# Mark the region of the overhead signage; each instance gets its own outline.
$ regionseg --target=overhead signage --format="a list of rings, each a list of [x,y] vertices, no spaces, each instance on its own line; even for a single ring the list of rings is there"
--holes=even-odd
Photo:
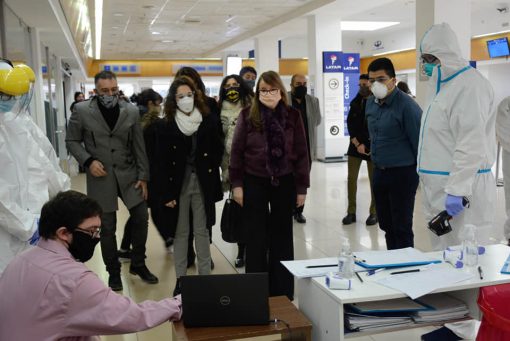
[[[186,66],[195,69],[198,73],[217,74],[223,75],[223,65],[221,64],[173,64],[172,67],[172,71],[175,75],[179,69]]]
[[[110,71],[115,73],[116,74],[139,74],[140,72],[140,68],[139,64],[100,64],[100,70],[105,71]]]

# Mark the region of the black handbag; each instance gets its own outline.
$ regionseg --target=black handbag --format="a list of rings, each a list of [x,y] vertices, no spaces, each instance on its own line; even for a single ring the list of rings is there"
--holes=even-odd
[[[241,241],[242,215],[242,208],[232,197],[232,191],[230,191],[229,196],[226,200],[223,209],[221,219],[221,227],[222,239],[227,242],[232,243],[236,243]]]

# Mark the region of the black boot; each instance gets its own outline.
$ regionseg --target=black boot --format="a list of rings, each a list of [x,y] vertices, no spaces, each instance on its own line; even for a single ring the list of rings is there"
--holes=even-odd
[[[344,225],[348,225],[353,223],[356,222],[356,215],[352,213],[349,213],[343,218],[342,223]]]
[[[159,282],[158,278],[150,272],[146,265],[141,265],[143,266],[130,266],[130,273],[134,275],[138,275],[144,282],[151,284],[155,284]]]
[[[123,289],[120,273],[110,273],[108,282],[108,286],[114,291],[122,291]]]

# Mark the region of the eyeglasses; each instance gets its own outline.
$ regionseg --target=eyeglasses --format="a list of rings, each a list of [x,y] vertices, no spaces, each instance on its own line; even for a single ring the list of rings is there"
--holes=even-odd
[[[276,95],[279,91],[280,89],[275,88],[273,89],[260,89],[259,92],[264,96],[272,95]]]
[[[428,54],[425,54],[421,55],[420,59],[422,63],[434,63],[438,60],[435,56]]]
[[[15,98],[15,96],[4,94],[5,93],[0,93],[0,101],[8,101]]]
[[[368,80],[370,84],[373,84],[375,82],[386,83],[390,78],[382,76],[381,77],[373,78],[369,78],[369,80]]]
[[[190,92],[186,93],[188,94],[177,94],[176,97],[177,100],[180,100],[186,97],[193,97],[195,93],[194,91]]]
[[[100,236],[101,228],[99,227],[91,227],[93,230],[78,228],[78,227],[74,230],[77,231],[87,234],[93,238],[99,238]]]

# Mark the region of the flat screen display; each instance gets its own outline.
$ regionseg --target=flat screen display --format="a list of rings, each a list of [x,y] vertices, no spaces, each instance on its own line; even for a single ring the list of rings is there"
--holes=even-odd
[[[510,55],[508,40],[506,37],[502,37],[504,38],[500,38],[492,40],[487,41],[488,53],[489,51],[490,58],[494,58],[499,57],[506,56]]]

